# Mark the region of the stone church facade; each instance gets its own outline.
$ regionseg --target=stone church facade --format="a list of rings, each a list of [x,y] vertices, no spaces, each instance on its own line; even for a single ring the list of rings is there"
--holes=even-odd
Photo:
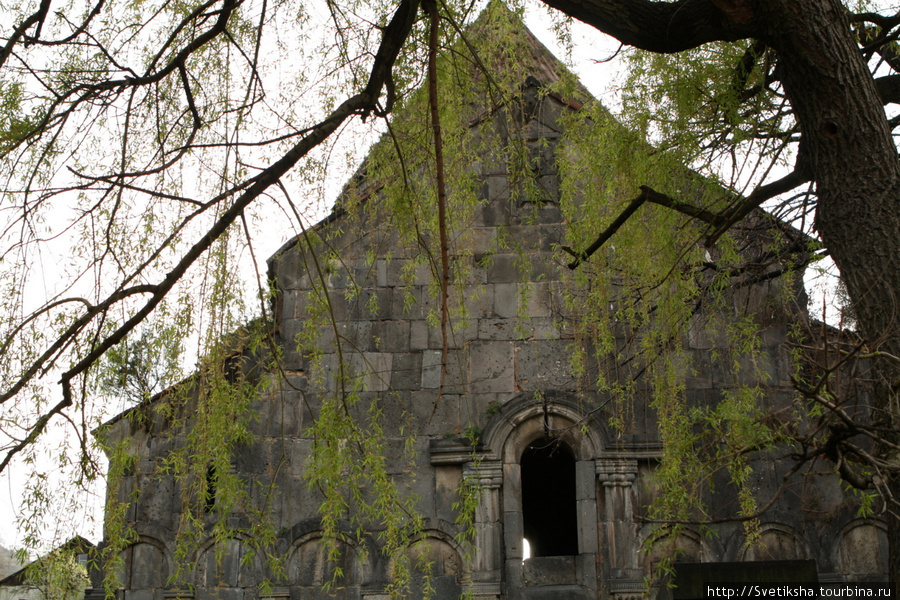
[[[566,224],[559,207],[553,152],[561,136],[560,115],[572,108],[567,100],[544,91],[551,57],[523,27],[520,34],[540,58],[522,82],[524,129],[546,197],[537,203],[516,200],[502,162],[480,162],[481,206],[469,228],[472,261],[462,293],[468,317],[451,335],[443,381],[444,340],[431,312],[437,307],[430,268],[415,262],[415,251],[399,246],[389,223],[362,222],[350,227],[350,216],[337,212],[315,228],[342,258],[325,273],[317,273],[303,236],[286,244],[268,263],[277,294],[274,303],[277,333],[284,349],[283,379],[254,402],[253,441],[235,450],[234,471],[249,482],[275,488],[271,510],[285,573],[273,575],[260,557],[246,559],[247,539],[239,536],[218,545],[211,534],[188,558],[192,567],[175,582],[176,540],[182,503],[177,479],[154,468],[185,433],[171,431],[156,406],[167,401],[164,394],[142,409],[150,417],[140,422],[121,415],[108,424],[105,436],[112,441],[129,440],[138,458],[122,481],[118,496],[132,499],[126,517],[137,536],[125,552],[120,584],[124,600],[279,598],[297,600],[329,597],[382,600],[389,583],[390,565],[379,555],[376,535],[365,552],[348,536],[338,563],[345,575],[324,592],[335,566],[326,557],[319,506],[322,497],[304,481],[304,469],[314,443],[308,431],[317,410],[318,395],[337,385],[327,370],[321,393],[315,391],[310,361],[293,343],[311,317],[310,294],[324,279],[335,324],[321,332],[322,365],[348,364],[360,383],[359,406],[383,400],[386,423],[409,423],[416,429],[414,473],[397,467],[395,474],[417,493],[424,524],[421,546],[432,563],[432,584],[439,599],[468,594],[479,600],[550,598],[631,599],[657,593],[646,585],[663,550],[648,549],[648,541],[664,532],[645,518],[654,494],[652,475],[662,450],[654,412],[647,405],[635,405],[627,433],[612,428],[608,400],[570,372],[573,310],[564,299],[570,277],[557,244],[565,238]],[[715,564],[748,561],[813,561],[819,582],[877,580],[886,572],[887,547],[882,523],[858,517],[836,479],[821,476],[789,489],[760,519],[760,543],[749,544],[742,523],[724,522],[713,526],[711,535],[688,525],[675,540],[678,562]],[[806,319],[803,306],[784,306],[768,312],[761,333],[767,360],[766,398],[774,404],[788,404],[793,396],[785,336],[795,319]],[[714,403],[728,385],[714,359],[717,337],[704,335],[701,320],[686,339],[696,367],[685,383],[688,402]],[[477,482],[479,498],[471,547],[459,542],[456,504],[463,480]],[[757,464],[755,484],[762,499],[775,490],[790,465],[772,460]],[[709,503],[714,510],[734,511],[735,497],[725,489]],[[404,433],[385,430],[388,453],[403,446]],[[778,281],[758,282],[750,296],[767,299]],[[496,243],[501,236],[519,241],[516,249]],[[525,560],[527,538],[533,556]]]

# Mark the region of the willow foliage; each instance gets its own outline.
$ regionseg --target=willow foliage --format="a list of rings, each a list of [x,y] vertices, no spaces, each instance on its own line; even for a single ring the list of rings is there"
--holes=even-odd
[[[415,494],[395,478],[385,458],[385,407],[399,401],[389,395],[363,406],[360,399],[374,370],[339,345],[337,363],[327,363],[321,347],[341,339],[328,291],[342,269],[341,236],[352,230],[370,239],[370,265],[378,256],[379,239],[402,248],[413,259],[403,277],[430,281],[432,294],[429,318],[435,327],[446,321],[445,347],[467,324],[465,297],[473,264],[471,220],[480,206],[479,176],[495,163],[508,170],[512,201],[541,197],[533,172],[534,148],[524,143],[515,114],[528,52],[505,19],[494,19],[495,31],[466,33],[476,7],[466,2],[442,1],[438,44],[430,43],[428,21],[404,13],[411,3],[351,1],[318,6],[295,0],[104,1],[68,3],[49,13],[45,3],[0,4],[6,42],[0,54],[0,149],[4,218],[0,242],[0,392],[1,471],[20,458],[30,466],[26,544],[38,549],[45,512],[53,510],[45,474],[54,468],[87,488],[103,471],[89,433],[113,413],[126,407],[137,421],[150,399],[164,398],[173,451],[155,468],[178,479],[183,491],[178,559],[186,559],[211,527],[216,542],[238,539],[279,574],[269,483],[239,481],[232,469],[236,446],[249,443],[254,400],[283,384],[281,352],[300,351],[312,360],[308,392],[322,398],[308,470],[309,483],[322,493],[321,517],[333,557],[339,543],[377,529],[394,566],[398,591],[410,582],[410,547],[423,530]],[[637,394],[647,394],[659,416],[666,453],[658,472],[663,491],[656,516],[675,521],[703,520],[702,487],[723,466],[740,494],[743,515],[755,513],[747,456],[778,441],[779,429],[762,427],[764,386],[758,382],[757,323],[741,310],[741,293],[729,287],[745,259],[742,239],[721,234],[715,247],[703,243],[711,233],[676,211],[647,204],[602,249],[571,274],[569,301],[576,335],[571,368],[587,385],[614,398],[616,426],[625,431]],[[557,152],[570,248],[586,248],[641,186],[649,185],[698,209],[723,211],[791,155],[796,126],[779,87],[767,81],[772,55],[753,43],[717,43],[674,56],[632,54],[621,114],[614,118],[558,67],[551,91],[584,105],[566,116],[566,135]],[[279,226],[306,232],[307,319],[292,348],[277,348],[272,339],[268,284],[258,268],[259,230],[276,226],[260,217],[267,204],[275,205]],[[319,198],[336,163],[355,161],[327,140],[353,117],[363,117],[365,134],[383,133],[370,123],[393,109],[397,114],[339,200],[340,225],[306,231],[313,201],[298,205],[292,197]],[[732,387],[716,407],[687,406],[682,383],[694,367],[683,341],[701,330],[715,338]],[[110,561],[136,538],[127,528],[130,499],[111,494],[107,511]],[[57,421],[68,423],[79,442],[46,462],[33,442]],[[126,444],[111,448],[110,484],[133,473],[137,451]],[[413,464],[418,441],[406,410],[400,410],[404,443],[401,469]],[[438,111],[445,157],[438,164],[428,85],[440,89]],[[459,524],[470,535],[474,491],[466,481]],[[785,296],[794,294],[789,255],[773,259],[786,268]],[[425,76],[429,53],[439,54],[434,82]],[[515,236],[500,234],[497,248],[517,248]],[[352,278],[342,288],[349,299],[362,290]],[[256,273],[254,289],[242,289],[248,270]],[[245,371],[243,359],[265,366],[261,372]],[[378,311],[374,295],[366,299],[367,311]],[[523,282],[531,268],[522,252]],[[450,220],[438,220],[441,202]]]
[[[739,497],[739,513],[752,540],[759,512],[770,500],[756,496],[752,463],[779,444],[791,444],[784,433],[802,423],[788,419],[770,420],[767,382],[770,357],[759,344],[765,319],[754,311],[776,305],[796,307],[800,274],[816,243],[794,229],[788,233],[806,240],[789,250],[775,221],[759,212],[749,216],[753,222],[724,234],[714,225],[688,215],[699,210],[725,214],[740,202],[743,192],[779,170],[791,154],[795,125],[779,88],[765,81],[773,57],[755,42],[709,44],[697,49],[670,55],[630,51],[620,113],[614,117],[597,103],[568,116],[562,165],[563,197],[572,248],[585,248],[621,214],[639,189],[648,189],[687,204],[688,211],[651,203],[643,204],[588,261],[579,263],[571,302],[579,316],[574,366],[586,373],[594,363],[597,388],[610,394],[616,407],[613,421],[620,432],[627,433],[636,402],[648,402],[656,410],[664,453],[655,477],[659,494],[650,514],[661,523],[660,537],[675,543],[677,528],[689,523],[702,526],[713,518],[705,499],[721,472]],[[717,405],[688,404],[684,384],[699,370],[692,347],[710,343],[716,370],[721,370],[723,397]],[[763,302],[747,293],[746,265],[767,256],[768,263],[755,267],[783,270],[773,296]],[[749,107],[741,95],[756,90]],[[772,207],[782,215],[788,205]],[[734,66],[746,63],[745,72]]]

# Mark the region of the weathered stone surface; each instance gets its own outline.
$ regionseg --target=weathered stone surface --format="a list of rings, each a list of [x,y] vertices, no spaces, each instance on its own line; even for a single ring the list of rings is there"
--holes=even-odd
[[[384,522],[367,523],[368,531],[358,540],[355,521],[338,522],[340,558],[330,563],[322,523],[323,490],[308,480],[310,466],[325,446],[348,444],[345,432],[334,439],[313,438],[310,428],[323,413],[324,400],[338,401],[342,417],[352,418],[359,431],[384,433],[370,442],[384,449],[384,464],[402,498],[415,496],[423,525],[417,550],[432,563],[436,599],[452,600],[465,589],[481,600],[636,598],[635,583],[653,575],[660,560],[675,548],[683,560],[714,562],[765,557],[813,559],[835,582],[844,577],[873,578],[884,572],[886,548],[879,522],[859,519],[834,477],[803,482],[802,494],[784,493],[761,522],[762,546],[750,549],[741,523],[721,523],[709,538],[686,526],[674,541],[641,520],[659,492],[653,476],[663,452],[649,381],[653,351],[635,357],[642,334],[605,313],[582,315],[570,299],[587,294],[591,282],[575,281],[565,264],[572,258],[555,248],[567,240],[554,163],[561,116],[572,105],[540,90],[553,81],[549,59],[540,61],[533,76],[524,73],[521,99],[488,113],[470,127],[472,135],[522,140],[537,185],[534,196],[523,196],[523,181],[511,181],[510,149],[472,157],[472,173],[481,167],[480,200],[466,231],[457,232],[451,258],[463,281],[451,290],[448,353],[444,353],[436,272],[439,256],[426,253],[418,241],[402,244],[395,226],[382,216],[377,192],[364,205],[317,227],[342,258],[325,266],[331,314],[307,294],[314,275],[295,241],[272,260],[280,302],[276,327],[284,356],[284,369],[263,377],[272,384],[250,408],[252,439],[233,449],[232,467],[245,480],[250,506],[237,507],[224,521],[240,539],[227,540],[224,560],[215,562],[214,518],[200,506],[181,505],[191,482],[154,470],[190,440],[198,406],[195,392],[173,420],[156,411],[149,419],[118,418],[109,424],[109,440],[130,442],[137,459],[116,493],[119,500],[139,499],[123,511],[141,539],[132,549],[131,580],[122,584],[126,600],[160,600],[178,550],[177,536],[187,510],[198,519],[197,566],[182,584],[198,600],[317,600],[333,596],[350,600],[385,599],[394,563],[382,554]],[[761,407],[775,412],[791,405],[790,364],[784,342],[793,321],[807,316],[779,303],[775,287],[740,290],[738,300],[765,304],[760,315],[762,354],[754,363],[727,346],[722,330],[735,316],[698,311],[679,340],[684,357],[676,366],[688,410],[711,410],[740,383],[763,384]],[[533,445],[552,445],[574,463],[574,480],[564,484],[577,512],[577,554],[523,559],[525,518],[519,459]],[[246,539],[267,518],[275,528],[273,546],[287,567],[276,594],[260,597],[259,582],[272,574],[262,562],[248,558]],[[771,458],[754,458],[750,485],[764,501],[780,486],[791,465]],[[713,517],[733,514],[738,495],[725,477],[716,476],[702,489]],[[461,544],[458,504],[462,484],[478,501],[472,546]],[[609,317],[615,348],[597,352],[578,327]],[[362,515],[352,494],[371,499],[373,481],[359,490],[345,490],[345,517]],[[584,370],[575,378],[571,359],[576,344],[585,355]],[[298,335],[315,331],[315,343],[298,352]],[[322,588],[339,567],[345,574],[326,593]],[[346,464],[327,476],[339,483],[351,469]],[[425,580],[415,574],[412,587],[420,592]],[[641,550],[653,538],[660,541],[650,553]],[[151,406],[164,406],[170,399],[163,393]],[[627,398],[611,389],[618,385],[631,391]]]
[[[453,394],[464,393],[466,385],[466,359],[465,352],[454,350],[447,353],[446,358],[441,350],[430,350],[422,353],[422,389],[437,389],[441,387],[442,373],[444,378],[443,392]]]
[[[575,382],[570,372],[571,364],[570,342],[566,340],[543,340],[539,341],[519,342],[515,343],[515,353],[517,376],[517,386],[524,390],[565,389],[574,389]]]
[[[536,557],[524,561],[524,575],[526,586],[553,586],[569,584],[575,581],[575,556],[552,556],[550,557]]]
[[[470,380],[473,393],[513,391],[515,389],[514,384],[515,368],[513,360],[513,347],[510,342],[475,342],[470,345]]]

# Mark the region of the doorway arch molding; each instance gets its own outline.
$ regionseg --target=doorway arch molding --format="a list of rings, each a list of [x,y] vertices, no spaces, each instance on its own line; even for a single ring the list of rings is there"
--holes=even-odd
[[[520,393],[507,401],[485,426],[482,436],[481,461],[486,462],[519,463],[522,453],[530,442],[543,437],[558,437],[567,444],[574,453],[576,461],[593,460],[601,456],[608,445],[608,431],[598,417],[599,413],[592,405],[566,392],[548,390],[535,392]]]

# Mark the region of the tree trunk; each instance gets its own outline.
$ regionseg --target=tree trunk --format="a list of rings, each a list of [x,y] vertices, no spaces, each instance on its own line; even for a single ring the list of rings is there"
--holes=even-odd
[[[900,166],[883,107],[872,76],[862,56],[844,8],[838,0],[760,0],[756,17],[766,23],[763,40],[778,51],[781,79],[801,127],[802,135],[798,164],[817,184],[816,227],[845,280],[861,332],[871,346],[900,357],[900,174]],[[900,425],[900,415],[893,391],[900,372],[894,363],[881,359],[872,364],[876,379],[873,418],[895,429]],[[900,522],[894,515],[897,507],[888,507],[889,571],[891,581],[900,581]],[[896,453],[881,450],[881,458],[900,466]],[[900,478],[893,477],[888,489],[900,491]]]

